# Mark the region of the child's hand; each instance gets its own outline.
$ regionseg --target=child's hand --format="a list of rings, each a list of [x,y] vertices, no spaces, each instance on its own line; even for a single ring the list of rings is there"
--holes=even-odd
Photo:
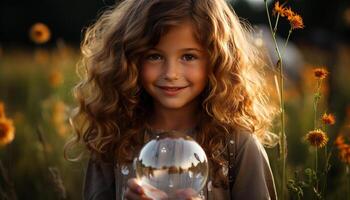
[[[146,189],[150,192],[158,198],[156,199],[168,199],[167,194],[149,185],[148,187],[148,185],[144,187],[140,186],[135,178],[133,178],[128,180],[127,185],[128,187],[125,193],[124,197],[128,200],[140,200],[138,199],[147,200],[152,200],[151,198],[146,195],[144,189]],[[183,189],[177,191],[176,194],[178,198],[186,200],[203,200],[197,196],[196,192],[192,189]]]
[[[177,197],[182,198],[180,199],[191,200],[202,200],[193,189],[189,188],[187,189],[178,190],[176,193]]]
[[[135,178],[131,179],[129,179],[127,183],[128,188],[127,189],[124,195],[124,197],[128,200],[152,200],[152,199],[146,196],[144,190],[137,182]]]
[[[127,183],[128,187],[124,196],[126,199],[131,200],[140,200],[138,199],[147,200],[151,200],[153,199],[149,197],[145,194],[145,190],[149,192],[154,198],[162,200],[164,199],[168,199],[168,197],[166,193],[150,185],[148,185],[140,186],[135,178],[131,179],[129,179]]]

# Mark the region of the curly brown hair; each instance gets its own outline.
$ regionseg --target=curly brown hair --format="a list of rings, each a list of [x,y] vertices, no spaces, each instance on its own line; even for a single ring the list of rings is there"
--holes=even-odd
[[[111,154],[120,163],[128,163],[132,161],[133,157],[143,144],[143,136],[145,125],[145,120],[150,113],[151,97],[144,91],[140,82],[139,72],[140,64],[143,54],[149,49],[155,46],[163,35],[172,27],[180,24],[185,20],[189,20],[193,23],[198,41],[208,50],[209,60],[208,84],[201,95],[200,121],[198,125],[198,141],[212,161],[214,170],[221,170],[220,164],[225,160],[222,156],[218,156],[214,153],[225,146],[225,134],[231,134],[238,126],[262,137],[271,124],[275,110],[267,98],[267,88],[263,77],[262,70],[265,65],[264,54],[253,45],[251,28],[246,24],[241,22],[231,7],[223,0],[125,0],[104,12],[94,24],[87,29],[81,47],[83,57],[77,68],[82,80],[74,88],[75,97],[79,104],[71,120],[76,132],[75,137],[67,143],[66,149],[79,143],[84,143],[89,151],[103,157]],[[215,181],[214,185],[219,185],[221,181]]]

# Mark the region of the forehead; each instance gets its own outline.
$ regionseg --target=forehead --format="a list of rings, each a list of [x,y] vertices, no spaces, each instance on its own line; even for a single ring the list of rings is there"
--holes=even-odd
[[[169,27],[167,31],[161,36],[159,41],[155,47],[160,48],[172,47],[187,48],[195,48],[202,49],[203,47],[198,39],[196,30],[192,23],[189,21],[184,21],[176,25]]]

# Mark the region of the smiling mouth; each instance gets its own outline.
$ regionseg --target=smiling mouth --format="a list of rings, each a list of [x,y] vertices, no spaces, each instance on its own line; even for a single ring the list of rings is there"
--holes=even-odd
[[[176,91],[187,87],[188,86],[182,87],[173,87],[161,86],[157,86],[160,88],[164,90],[172,91]]]
[[[162,86],[158,86],[158,88],[159,88],[163,91],[164,91],[166,95],[174,96],[178,94],[181,90],[182,92],[182,89],[186,88],[189,86],[181,87],[172,87]]]

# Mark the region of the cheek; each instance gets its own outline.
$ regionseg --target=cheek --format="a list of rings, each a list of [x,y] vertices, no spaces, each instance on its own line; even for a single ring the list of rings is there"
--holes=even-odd
[[[151,66],[144,65],[143,67],[142,65],[141,72],[141,78],[143,82],[148,82],[156,80],[159,75],[159,70],[158,70],[154,67],[149,67]]]
[[[189,80],[194,83],[201,85],[206,85],[207,79],[208,74],[206,68],[204,67],[200,67],[202,68],[194,68],[190,69],[186,72],[188,80]]]

